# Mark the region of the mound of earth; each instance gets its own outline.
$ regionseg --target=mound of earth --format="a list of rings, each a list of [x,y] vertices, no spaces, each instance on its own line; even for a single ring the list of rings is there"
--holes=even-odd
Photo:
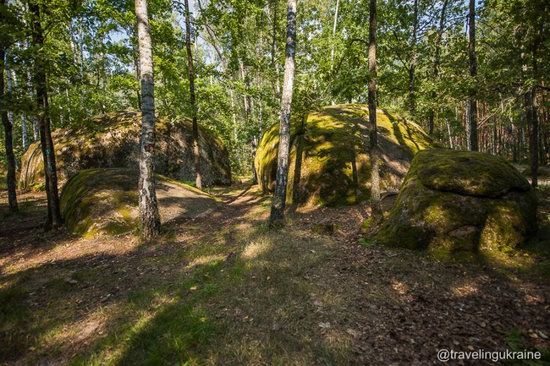
[[[309,114],[304,122],[293,121],[291,131],[291,156],[287,200],[291,203],[296,189],[296,204],[352,204],[369,197],[370,185],[370,165],[368,155],[368,105],[355,104],[330,106]],[[432,140],[418,125],[399,118],[383,110],[377,110],[378,140],[381,151],[381,185],[384,190],[397,190],[406,174],[413,156],[417,151],[432,147]],[[265,132],[259,145],[255,160],[256,171],[259,183],[264,191],[273,191],[276,177],[279,134],[279,125],[275,124]],[[296,165],[296,156],[301,156],[299,160],[301,164]]]
[[[124,168],[137,169],[138,164],[141,123],[141,113],[124,112],[122,113],[110,113],[92,118],[77,129],[58,129],[52,133],[57,161],[58,177],[61,184],[82,169],[95,168]],[[192,147],[192,123],[185,119],[174,121],[158,117],[156,127],[155,172],[172,178],[185,181],[195,181]],[[201,149],[201,172],[204,185],[223,184],[230,184],[231,178],[230,163],[227,151],[220,140],[204,129],[199,129],[199,141]],[[19,185],[21,189],[41,188],[44,184],[43,160],[39,142],[34,142],[28,149],[22,158]]]
[[[61,210],[67,228],[73,233],[87,237],[122,234],[136,231],[139,227],[138,196],[138,172],[133,170],[120,168],[83,170],[75,175],[64,185],[60,198]],[[215,199],[203,192],[191,186],[157,175],[156,192],[162,224],[177,219],[198,217],[209,214],[216,206]]]
[[[395,203],[387,219],[382,225],[374,238],[378,243],[415,249],[424,248],[445,253],[463,250],[474,251],[498,250],[506,251],[520,245],[536,232],[536,196],[528,182],[511,164],[499,157],[477,152],[457,151],[445,149],[431,149],[418,153],[415,157]]]

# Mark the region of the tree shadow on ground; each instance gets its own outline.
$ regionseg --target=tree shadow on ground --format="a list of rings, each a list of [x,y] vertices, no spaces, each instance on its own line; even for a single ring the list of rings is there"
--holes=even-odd
[[[117,253],[95,253],[42,262],[19,272],[3,273],[1,277],[0,306],[2,341],[1,361],[27,363],[115,364],[119,365],[192,363],[219,364],[328,364],[405,363],[435,360],[435,349],[444,347],[467,351],[469,345],[492,350],[508,346],[507,338],[515,332],[529,337],[529,329],[549,334],[550,328],[545,310],[548,285],[503,276],[484,264],[438,261],[417,252],[362,246],[327,235],[317,235],[296,220],[291,227],[277,231],[269,231],[256,210],[265,199],[247,195],[220,211],[221,216],[210,216],[196,222],[171,223],[169,232],[157,241],[137,244]],[[107,245],[98,241],[83,241],[71,245]],[[122,245],[131,237],[121,237],[107,244]],[[342,210],[341,223],[354,219]],[[318,215],[328,218],[330,210],[318,210]]]

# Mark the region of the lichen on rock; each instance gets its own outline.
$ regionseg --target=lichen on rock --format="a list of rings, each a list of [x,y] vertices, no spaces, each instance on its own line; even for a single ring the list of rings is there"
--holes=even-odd
[[[427,248],[434,251],[443,252],[496,250],[505,251],[518,247],[536,232],[536,196],[526,179],[510,164],[501,158],[478,152],[457,151],[445,149],[431,149],[417,153],[390,214],[374,236],[375,241],[382,244],[417,249]]]
[[[119,112],[105,114],[91,118],[75,129],[57,129],[52,134],[54,143],[58,175],[61,184],[82,169],[97,168],[124,168],[137,169],[138,163],[141,120],[138,112]],[[195,181],[195,169],[193,161],[191,133],[192,129],[191,121],[186,119],[170,120],[166,118],[157,118],[156,129],[156,148],[154,162],[156,172],[178,180]],[[228,184],[232,181],[228,154],[221,140],[205,129],[199,128],[199,135],[202,179],[205,185]],[[43,160],[39,142],[32,143],[22,158],[19,188],[27,190],[39,189],[44,186]]]
[[[85,169],[75,175],[64,185],[60,198],[61,211],[67,228],[73,233],[85,237],[90,237],[125,234],[138,231],[139,225],[138,198],[138,172],[134,170],[121,168],[107,168],[105,169]],[[195,188],[163,176],[157,175],[156,183],[159,212],[163,223],[176,219],[197,217],[209,213],[218,206],[214,198]]]
[[[295,197],[298,204],[325,204],[329,205],[352,204],[369,197],[370,187],[370,165],[368,155],[368,106],[360,104],[345,104],[325,107],[308,115],[303,124],[300,116],[294,116],[291,126],[291,150],[287,200],[291,203]],[[416,152],[433,146],[432,140],[419,126],[396,116],[385,110],[377,110],[378,142],[382,153],[381,182],[383,189],[397,190],[407,172],[411,159]],[[276,175],[279,126],[275,124],[264,133],[258,148],[255,160],[256,171],[261,188],[266,192],[273,190]],[[296,175],[296,158],[301,154],[302,161],[299,183],[295,188]],[[298,190],[294,196],[294,189]]]

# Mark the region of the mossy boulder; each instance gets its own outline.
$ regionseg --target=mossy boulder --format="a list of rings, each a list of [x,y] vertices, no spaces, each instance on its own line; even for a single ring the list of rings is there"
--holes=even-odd
[[[415,156],[395,203],[387,218],[374,237],[375,242],[387,245],[449,253],[459,251],[507,251],[515,248],[522,244],[536,232],[536,195],[525,178],[509,163],[501,158],[484,153],[441,149],[430,149],[419,153]]]
[[[82,126],[77,129],[59,129],[54,131],[52,135],[54,143],[59,182],[61,184],[82,169],[95,168],[126,168],[137,169],[138,164],[141,123],[141,113],[123,112],[121,113],[111,113],[95,117],[83,122]],[[190,120],[182,119],[174,121],[164,118],[157,118],[156,130],[155,171],[172,178],[185,181],[195,181],[192,148],[192,126]],[[205,185],[222,184],[229,184],[231,180],[230,164],[228,154],[222,142],[207,130],[200,128],[199,133],[202,178]],[[22,158],[19,186],[22,190],[44,187],[43,160],[39,142],[34,142],[28,149]]]
[[[88,169],[82,170],[67,181],[62,190],[60,198],[61,211],[67,228],[75,234],[88,237],[123,234],[137,231],[139,227],[138,196],[138,172],[134,170],[121,168],[108,168],[106,169]],[[156,191],[162,223],[177,219],[192,218],[207,214],[217,207],[217,203],[214,198],[195,188],[163,176],[157,175]]]
[[[352,204],[369,197],[370,185],[370,166],[368,152],[368,106],[360,104],[348,104],[324,107],[318,111],[310,113],[304,121],[297,119],[292,121],[291,132],[291,156],[287,200],[292,203],[294,190],[297,189],[297,204],[325,204],[329,205],[342,204]],[[377,110],[378,140],[381,151],[381,180],[382,188],[388,190],[397,190],[406,174],[413,156],[416,152],[433,146],[432,139],[416,124],[405,120],[384,110]],[[264,133],[258,148],[255,160],[255,165],[259,183],[264,192],[273,191],[276,176],[279,135],[279,125],[275,124]],[[301,168],[299,184],[295,184],[296,180],[296,158],[301,155]]]

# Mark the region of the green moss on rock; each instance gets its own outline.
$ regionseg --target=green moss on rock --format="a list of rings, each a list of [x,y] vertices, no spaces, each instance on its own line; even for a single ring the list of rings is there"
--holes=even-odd
[[[104,235],[116,235],[125,234],[138,231],[139,225],[138,198],[137,188],[138,184],[138,172],[130,169],[116,168],[104,169],[86,169],[73,176],[63,187],[60,199],[61,211],[67,228],[75,234],[85,237],[92,237]],[[166,222],[176,218],[197,216],[215,208],[217,202],[208,195],[195,188],[162,176],[157,176],[157,197],[162,221]]]
[[[140,129],[141,123],[140,114],[133,112],[122,112],[96,116],[85,122],[77,129],[59,129],[53,132],[53,136],[59,180],[61,184],[82,169],[97,168],[132,168],[137,167],[139,152]],[[195,177],[192,150],[191,138],[192,125],[190,120],[182,119],[173,121],[165,118],[157,118],[156,127],[155,172],[177,179],[194,181]],[[229,184],[231,180],[230,164],[227,151],[220,139],[208,131],[201,128],[199,132],[201,151],[201,172],[204,185]],[[43,160],[39,142],[32,143],[22,158],[19,186],[22,189],[31,189],[42,186],[44,181],[43,170]]]
[[[498,197],[511,190],[527,191],[531,188],[525,178],[508,162],[498,157],[490,155],[481,156],[465,151],[440,150],[438,154],[421,154],[418,158],[419,171],[418,175],[423,185],[434,190],[454,192],[461,194],[484,197]]]
[[[298,204],[353,204],[369,197],[370,185],[370,165],[365,144],[368,133],[368,106],[360,104],[348,104],[325,107],[318,111],[310,113],[302,127],[301,121],[292,121],[291,132],[291,150],[287,200],[292,203],[295,178],[296,160],[300,143],[302,149],[300,182],[296,196]],[[377,110],[379,144],[382,151],[381,179],[383,189],[398,189],[409,167],[410,162],[415,152],[431,147],[433,143],[429,137],[418,125],[399,118],[384,110]],[[256,154],[255,165],[259,183],[264,191],[273,191],[276,174],[279,125],[275,124],[264,133]]]
[[[446,252],[490,250],[508,251],[524,243],[536,230],[536,197],[525,178],[510,164],[500,158],[483,153],[447,150],[448,149],[431,149],[418,153],[415,157],[392,210],[374,238],[379,243],[387,245],[418,249],[428,248],[436,252]]]

